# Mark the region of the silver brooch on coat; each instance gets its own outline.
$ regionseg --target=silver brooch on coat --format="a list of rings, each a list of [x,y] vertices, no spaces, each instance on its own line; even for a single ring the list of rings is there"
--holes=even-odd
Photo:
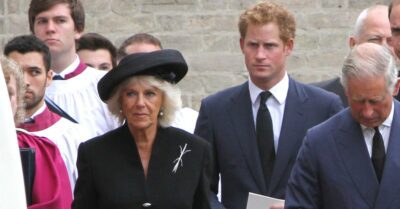
[[[191,151],[187,149],[187,145],[186,143],[182,149],[182,146],[179,146],[180,150],[180,156],[173,161],[174,165],[175,164],[173,168],[172,173],[176,173],[177,169],[178,170],[180,164],[182,168],[183,166],[183,158],[182,160],[183,155]]]

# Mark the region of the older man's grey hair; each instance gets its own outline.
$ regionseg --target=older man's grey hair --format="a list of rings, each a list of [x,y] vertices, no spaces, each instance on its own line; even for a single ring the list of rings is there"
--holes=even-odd
[[[355,23],[353,35],[356,40],[359,41],[360,36],[364,33],[365,21],[367,18],[370,12],[381,9],[382,10],[388,10],[388,7],[385,5],[374,5],[372,6],[367,8],[362,11],[357,18]]]
[[[362,43],[364,44],[357,45],[351,50],[349,54],[345,59],[342,70],[341,82],[345,89],[347,89],[348,83],[349,78],[354,78],[358,79],[379,77],[383,75],[386,81],[386,86],[389,93],[392,93],[395,87],[397,80],[397,69],[395,61],[392,52],[387,45],[380,45],[373,43]]]
[[[175,118],[175,112],[180,109],[182,105],[181,94],[180,90],[177,86],[166,81],[161,79],[159,79],[154,76],[144,75],[136,76],[127,79],[117,86],[113,92],[109,100],[106,101],[109,111],[118,118],[121,123],[126,119],[122,112],[121,105],[121,96],[122,90],[128,86],[133,83],[144,83],[159,89],[163,92],[164,98],[161,108],[158,120],[160,127],[167,127],[171,125]]]

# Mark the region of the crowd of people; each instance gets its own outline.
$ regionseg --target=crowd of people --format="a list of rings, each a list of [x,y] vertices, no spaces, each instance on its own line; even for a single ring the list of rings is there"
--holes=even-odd
[[[400,162],[400,141],[395,139],[400,135],[400,113],[398,68],[400,53],[400,1],[395,0],[389,5],[372,5],[360,13],[348,42],[350,51],[344,60],[340,77],[316,83],[304,84],[291,77],[287,70],[287,60],[295,47],[296,23],[293,13],[281,5],[267,1],[262,1],[251,6],[240,14],[238,22],[239,42],[249,77],[244,83],[223,90],[202,99],[199,112],[187,107],[182,107],[181,92],[176,84],[184,78],[189,69],[183,54],[176,49],[164,49],[159,39],[148,33],[137,33],[126,39],[118,49],[105,37],[97,33],[84,33],[85,21],[84,9],[80,0],[31,0],[28,13],[31,34],[16,36],[6,43],[0,61],[7,87],[20,151],[27,150],[33,166],[23,160],[26,201],[28,209],[116,209],[149,208],[170,209],[247,209],[249,192],[284,200],[284,202],[259,207],[270,209],[328,209],[341,208],[374,209],[400,209]]]

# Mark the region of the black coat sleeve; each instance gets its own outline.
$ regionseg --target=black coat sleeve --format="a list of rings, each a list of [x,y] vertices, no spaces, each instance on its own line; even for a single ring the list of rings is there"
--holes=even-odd
[[[90,156],[88,152],[85,148],[86,148],[85,143],[81,143],[78,149],[77,164],[78,173],[78,177],[74,192],[74,199],[72,205],[72,209],[94,209],[101,208],[96,204],[98,203],[97,198],[96,192],[94,188],[93,178],[90,160]]]
[[[204,152],[202,173],[200,177],[199,185],[197,187],[195,194],[193,205],[192,209],[209,209],[211,208],[209,199],[210,195],[210,180],[212,167],[211,154],[211,149],[209,145],[210,144],[206,144],[206,148]]]

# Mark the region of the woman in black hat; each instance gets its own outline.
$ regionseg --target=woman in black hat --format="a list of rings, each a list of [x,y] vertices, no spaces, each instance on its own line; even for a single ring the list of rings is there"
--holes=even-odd
[[[170,209],[205,209],[210,208],[208,198],[211,154],[208,143],[200,138],[182,130],[168,126],[174,118],[174,112],[181,106],[180,92],[175,84],[183,78],[187,71],[187,65],[181,54],[174,50],[162,50],[153,52],[129,55],[122,60],[119,65],[108,73],[100,80],[98,87],[100,98],[106,102],[111,112],[125,122],[121,127],[81,144],[78,153],[78,178],[74,194],[73,209],[124,209],[147,208]]]

